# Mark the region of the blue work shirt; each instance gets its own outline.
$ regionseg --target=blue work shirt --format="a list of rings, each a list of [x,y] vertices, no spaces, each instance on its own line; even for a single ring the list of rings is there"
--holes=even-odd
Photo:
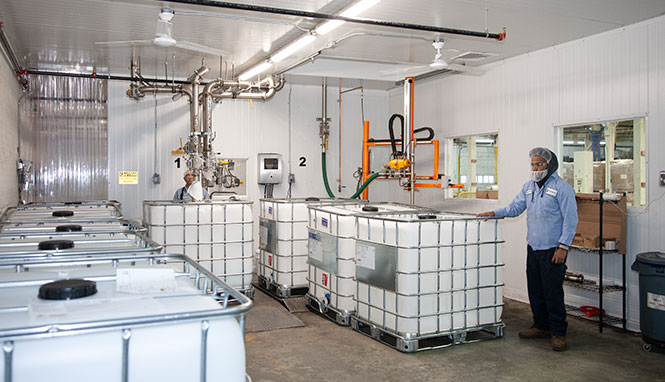
[[[527,209],[527,242],[535,250],[544,250],[558,247],[560,243],[569,246],[575,235],[578,221],[577,208],[574,189],[554,172],[540,189],[534,180],[526,182],[519,193],[508,206],[494,211],[496,217],[516,217]]]

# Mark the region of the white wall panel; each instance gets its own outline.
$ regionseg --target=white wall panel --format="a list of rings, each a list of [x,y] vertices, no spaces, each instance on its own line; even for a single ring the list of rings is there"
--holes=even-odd
[[[0,150],[0,176],[3,180],[0,184],[0,211],[4,211],[7,207],[16,205],[18,201],[18,185],[16,169],[18,138],[18,100],[21,94],[21,89],[16,79],[15,74],[7,63],[5,56],[0,54],[0,98],[0,142],[3,142],[5,149]]]
[[[647,116],[647,178],[649,207],[630,208],[628,220],[628,251],[626,266],[630,266],[637,253],[652,250],[665,251],[665,236],[661,233],[665,221],[665,196],[665,189],[657,186],[658,171],[665,170],[665,155],[661,147],[665,137],[665,17],[660,17],[649,21],[517,57],[492,65],[484,76],[476,77],[459,75],[426,81],[416,85],[416,125],[429,123],[436,127],[438,138],[479,134],[495,131],[499,132],[499,202],[451,200],[442,201],[436,196],[425,196],[420,204],[458,211],[477,212],[508,204],[530,175],[527,163],[529,149],[535,146],[554,147],[554,126],[627,117]],[[522,217],[504,222],[506,296],[526,300],[525,259],[526,218]],[[631,329],[639,329],[638,275],[628,269],[629,284],[628,297],[628,324]],[[571,259],[571,266],[586,268],[591,276],[597,273],[597,258]],[[620,263],[615,259],[607,258],[605,272],[610,280],[621,281]],[[605,307],[610,314],[621,314],[620,294],[607,295]],[[401,112],[402,92],[395,90],[390,92],[390,110]],[[575,291],[574,302],[597,305],[596,294],[584,295]]]

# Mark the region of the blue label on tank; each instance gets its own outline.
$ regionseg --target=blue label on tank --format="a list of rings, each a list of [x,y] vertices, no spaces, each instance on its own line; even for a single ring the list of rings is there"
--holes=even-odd
[[[317,234],[310,232],[309,233],[309,238],[314,239],[312,240],[316,240],[318,241],[319,239]]]
[[[268,207],[268,213],[271,214],[273,213],[273,208],[272,207]]]
[[[321,223],[323,227],[328,227],[328,220],[325,218],[321,218]]]

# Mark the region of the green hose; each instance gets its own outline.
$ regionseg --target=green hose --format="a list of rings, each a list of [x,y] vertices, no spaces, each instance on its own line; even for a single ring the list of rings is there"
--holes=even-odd
[[[375,179],[380,176],[380,173],[375,173],[369,177],[363,184],[356,193],[351,196],[351,199],[358,198],[363,191],[369,184],[371,182]]]
[[[325,188],[327,193],[329,197],[334,199],[335,197],[331,190],[329,186],[327,175],[326,162],[326,152],[322,150],[322,162],[321,160],[322,166],[322,174]]]

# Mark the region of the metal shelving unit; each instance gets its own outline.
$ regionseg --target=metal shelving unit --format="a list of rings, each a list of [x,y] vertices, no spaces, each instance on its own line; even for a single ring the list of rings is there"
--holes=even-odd
[[[621,254],[614,250],[604,250],[602,241],[603,235],[603,192],[599,193],[599,227],[600,247],[593,249],[574,247],[571,248],[592,255],[597,255],[599,260],[599,273],[598,282],[585,279],[582,283],[564,280],[565,285],[591,291],[598,293],[599,309],[600,312],[598,316],[589,317],[577,307],[570,305],[566,305],[567,313],[571,316],[598,321],[599,330],[602,334],[603,325],[620,325],[625,331],[626,327],[626,262],[625,253]],[[603,260],[604,254],[619,254],[622,258],[622,285],[604,285],[603,276]],[[620,292],[622,292],[622,318],[602,314],[603,310],[603,293]],[[607,201],[609,204],[613,201]]]

